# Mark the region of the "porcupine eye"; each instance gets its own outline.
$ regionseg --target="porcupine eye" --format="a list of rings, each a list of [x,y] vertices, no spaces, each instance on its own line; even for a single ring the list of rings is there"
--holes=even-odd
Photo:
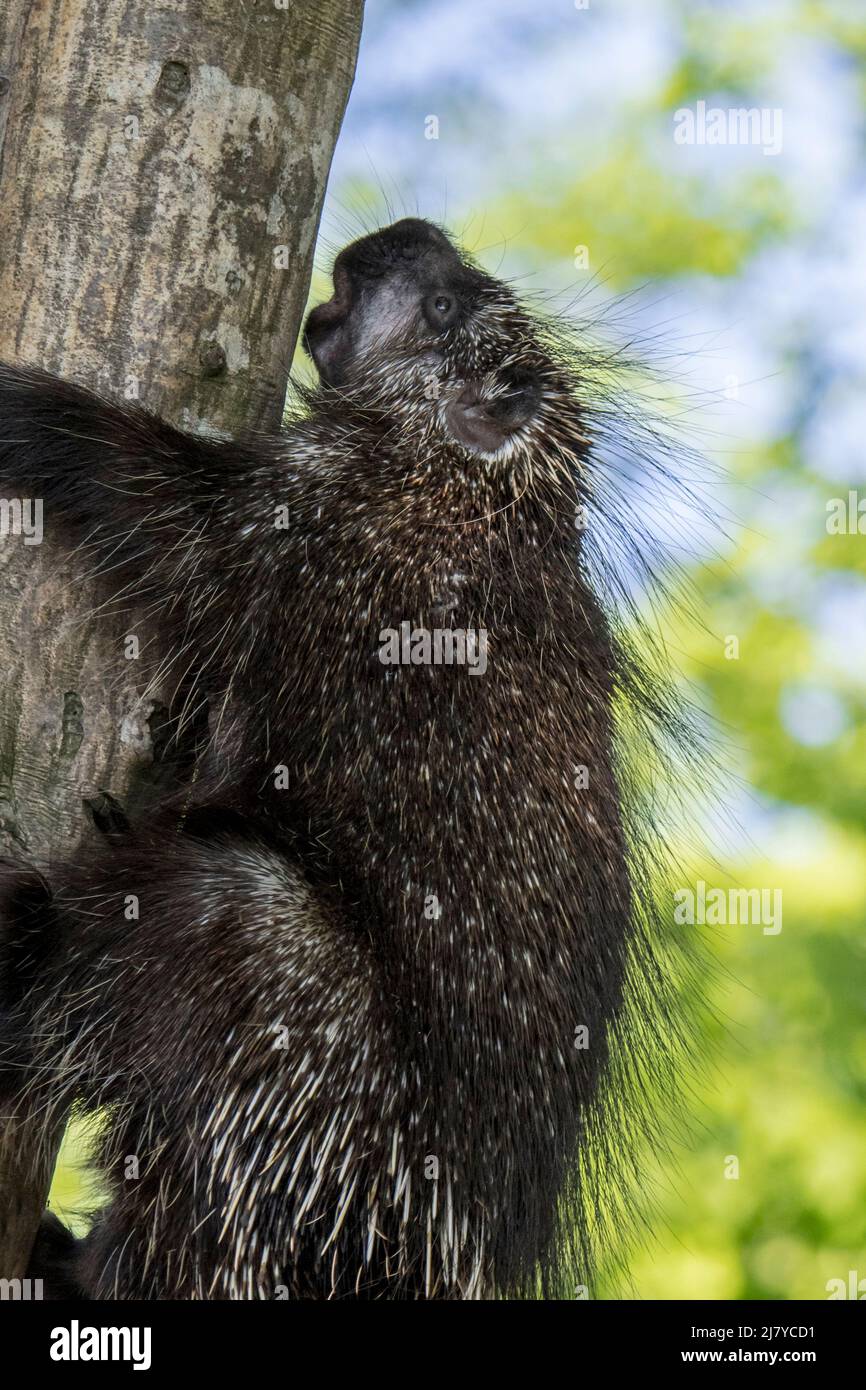
[[[460,306],[456,296],[442,291],[437,291],[427,296],[423,303],[423,312],[430,327],[437,331],[444,331],[455,323],[459,314]]]

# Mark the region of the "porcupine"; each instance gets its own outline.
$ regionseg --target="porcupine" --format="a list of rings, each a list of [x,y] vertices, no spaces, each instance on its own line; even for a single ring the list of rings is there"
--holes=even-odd
[[[321,378],[281,437],[230,443],[185,435],[151,415],[30,369],[0,368],[0,477],[44,498],[46,525],[80,542],[93,565],[158,613],[177,670],[231,691],[233,718],[216,726],[193,790],[55,873],[50,886],[25,870],[6,868],[2,1053],[18,1080],[23,1066],[49,1106],[76,1104],[105,1115],[99,1158],[111,1199],[69,1261],[80,1293],[93,1298],[470,1297],[558,1295],[589,1276],[589,1229],[601,1218],[593,1152],[616,1147],[617,1077],[627,1070],[629,989],[658,990],[641,958],[648,930],[646,850],[633,830],[617,731],[616,704],[635,698],[664,722],[665,699],[642,680],[591,582],[582,553],[593,458],[580,381],[545,322],[427,222],[409,217],[350,245],[335,259],[333,298],[309,314],[304,341]],[[386,664],[383,641],[405,623],[416,633],[472,633],[463,662]],[[126,1156],[139,1156],[139,1177],[126,1178]]]

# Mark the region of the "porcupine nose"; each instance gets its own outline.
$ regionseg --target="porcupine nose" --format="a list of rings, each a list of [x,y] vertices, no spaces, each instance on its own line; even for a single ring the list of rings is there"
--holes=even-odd
[[[446,235],[433,224],[418,218],[405,218],[356,241],[339,254],[338,264],[354,278],[379,278],[392,270],[409,266],[427,253],[436,252],[440,261],[458,263],[457,253]]]
[[[441,250],[453,250],[452,244],[446,235],[434,224],[423,219],[407,217],[396,222],[376,234],[395,247],[401,247],[411,254],[413,248],[419,250],[431,248]]]

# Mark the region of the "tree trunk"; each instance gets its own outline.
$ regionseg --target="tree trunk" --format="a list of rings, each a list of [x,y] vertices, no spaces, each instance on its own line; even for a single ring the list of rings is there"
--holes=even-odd
[[[5,0],[0,18],[0,360],[36,364],[105,392],[141,402],[185,429],[234,435],[246,427],[277,429],[284,403],[288,371],[309,284],[315,239],[330,161],[354,71],[363,0],[247,0],[241,5],[219,0]],[[95,617],[95,591],[80,582],[72,561],[55,549],[8,537],[0,546],[0,850],[49,870],[52,861],[71,856],[88,830],[86,808],[106,788],[123,803],[142,802],[156,781],[164,703],[123,659],[125,632],[158,642],[141,615]],[[59,1135],[47,1133],[22,1096],[7,1108],[0,1134],[0,1279],[23,1275],[51,1178]]]

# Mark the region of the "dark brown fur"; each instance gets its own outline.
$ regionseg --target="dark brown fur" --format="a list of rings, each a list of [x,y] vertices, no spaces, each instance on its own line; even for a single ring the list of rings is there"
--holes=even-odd
[[[31,371],[0,369],[0,483],[45,498],[47,531],[73,535],[117,597],[150,598],[164,626],[180,690],[222,689],[193,791],[55,876],[48,897],[11,875],[7,894],[5,1056],[50,1102],[106,1111],[100,1159],[112,1200],[76,1256],[78,1283],[91,1298],[201,1298],[298,1296],[453,1297],[568,1291],[589,1276],[583,1233],[597,1218],[588,1153],[615,1112],[614,1076],[627,1048],[619,1034],[624,984],[646,926],[641,862],[625,817],[613,706],[635,696],[634,670],[593,591],[581,555],[577,510],[592,496],[592,465],[578,383],[537,321],[427,224],[407,221],[344,252],[335,269],[335,300],[311,319],[308,340],[325,379],[283,438],[227,444],[185,437],[154,418]],[[422,628],[484,629],[489,636],[485,675],[460,666],[383,666],[380,633],[405,621]],[[459,300],[459,320],[433,326],[417,306],[431,294]],[[287,505],[288,529],[274,526],[275,508]]]

